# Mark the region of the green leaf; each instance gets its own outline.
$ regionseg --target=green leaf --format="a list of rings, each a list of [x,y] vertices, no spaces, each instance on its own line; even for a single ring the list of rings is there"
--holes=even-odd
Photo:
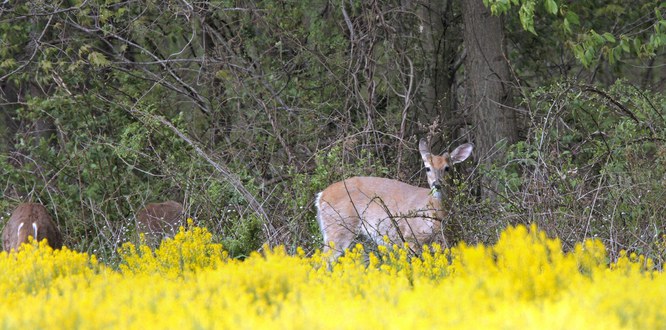
[[[606,41],[605,40],[603,36],[599,34],[594,30],[590,30],[589,34],[591,39],[589,40],[595,44],[601,45],[602,44]]]
[[[12,68],[16,66],[16,60],[12,58],[7,58],[0,63],[0,68]]]
[[[640,53],[640,49],[641,49],[642,42],[640,38],[637,37],[633,39],[633,44],[634,50],[636,53]]]
[[[583,60],[581,60],[586,67],[594,60],[595,54],[593,49],[592,48],[588,48],[584,51],[584,55],[582,59]]]
[[[616,41],[615,37],[611,34],[611,33],[607,32],[603,34],[604,39],[609,42],[611,43],[615,43]]]
[[[580,21],[578,15],[572,11],[567,11],[565,18],[570,24],[575,25],[580,25]]]
[[[553,0],[546,0],[544,3],[545,8],[547,12],[553,15],[556,15],[558,10],[558,6],[556,2]]]
[[[102,66],[107,66],[111,63],[110,62],[104,55],[98,52],[93,51],[89,54],[88,55],[88,59],[92,65],[101,67]]]
[[[536,35],[534,27],[534,1],[526,1],[521,7],[519,11],[519,15],[521,23],[524,29]]]
[[[629,53],[630,51],[630,47],[629,43],[624,40],[621,40],[619,45],[624,52]]]
[[[612,54],[615,60],[621,60],[622,56],[622,52],[621,48],[617,47],[616,47],[612,49],[610,53]]]

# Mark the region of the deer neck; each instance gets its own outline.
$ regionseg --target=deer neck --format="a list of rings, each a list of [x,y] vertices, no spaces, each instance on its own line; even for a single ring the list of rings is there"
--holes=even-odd
[[[435,216],[437,220],[442,221],[446,215],[444,209],[444,192],[441,190],[436,190],[431,192],[428,203],[428,209],[435,211]]]

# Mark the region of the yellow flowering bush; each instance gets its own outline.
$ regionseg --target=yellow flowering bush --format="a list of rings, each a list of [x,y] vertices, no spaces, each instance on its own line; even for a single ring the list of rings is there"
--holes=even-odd
[[[228,259],[228,254],[223,250],[222,245],[213,243],[212,234],[203,228],[192,227],[192,220],[188,218],[188,225],[191,229],[186,231],[182,226],[174,238],[168,238],[162,241],[158,249],[154,251],[144,243],[137,248],[133,243],[125,243],[119,251],[122,259],[120,266],[121,272],[128,275],[142,273],[157,273],[170,278],[182,276],[187,272],[202,269],[215,268],[220,263]],[[146,242],[142,235],[142,242]]]
[[[436,245],[425,247],[420,257],[411,257],[403,246],[381,246],[377,253],[366,253],[360,244],[334,262],[320,252],[308,257],[300,248],[295,255],[288,254],[283,247],[265,248],[242,261],[230,259],[204,228],[183,229],[172,239],[166,240],[155,250],[142,246],[125,245],[120,252],[122,260],[117,269],[99,264],[94,256],[65,249],[54,251],[43,243],[24,245],[18,252],[0,253],[0,263],[4,273],[0,280],[0,327],[7,329],[276,329],[355,329],[374,328],[389,329],[436,328],[481,329],[486,328],[541,329],[654,329],[666,327],[666,278],[647,258],[625,252],[617,261],[609,262],[603,244],[595,240],[580,243],[565,254],[559,240],[548,238],[535,227],[518,226],[506,229],[496,244],[491,246],[469,246],[462,244],[448,250]]]

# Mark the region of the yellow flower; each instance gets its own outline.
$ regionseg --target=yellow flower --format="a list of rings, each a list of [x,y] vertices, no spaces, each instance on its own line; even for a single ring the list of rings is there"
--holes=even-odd
[[[301,248],[290,256],[283,247],[264,247],[242,261],[232,260],[206,230],[189,225],[154,251],[146,246],[124,245],[120,250],[122,261],[117,270],[102,265],[91,255],[65,249],[53,251],[45,244],[26,244],[18,252],[0,253],[0,266],[4,272],[0,280],[0,321],[3,328],[114,329],[176,328],[181,329],[369,329],[442,328],[469,329],[490,328],[549,329],[560,328],[577,329],[666,328],[666,278],[661,271],[653,270],[654,262],[642,256],[623,252],[618,260],[610,263],[603,244],[596,240],[583,241],[565,254],[558,238],[549,238],[535,227],[508,227],[493,246],[463,244],[445,250],[436,245],[425,246],[420,256],[412,256],[405,245],[380,246],[376,252],[367,253],[359,244],[331,264],[329,255],[318,252],[308,257]]]

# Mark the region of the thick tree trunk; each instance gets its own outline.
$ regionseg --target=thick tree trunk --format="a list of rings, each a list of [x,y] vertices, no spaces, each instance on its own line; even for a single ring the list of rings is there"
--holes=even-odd
[[[467,93],[465,103],[472,116],[474,128],[474,136],[476,157],[483,164],[488,164],[503,157],[506,146],[516,141],[518,137],[516,115],[511,105],[511,96],[509,83],[510,75],[509,67],[505,57],[504,46],[505,39],[501,17],[492,16],[490,12],[483,4],[482,0],[464,0],[463,3],[464,43],[467,53],[465,62],[466,88]],[[481,197],[494,197],[495,182],[486,178],[482,182]]]

